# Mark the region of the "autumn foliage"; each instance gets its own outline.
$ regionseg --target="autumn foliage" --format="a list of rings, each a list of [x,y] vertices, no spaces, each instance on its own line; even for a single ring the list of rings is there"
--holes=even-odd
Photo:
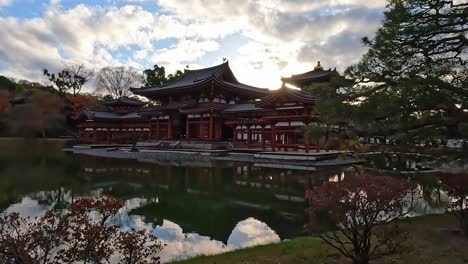
[[[320,186],[306,192],[306,198],[311,206],[307,210],[310,217],[310,222],[305,228],[311,232],[317,224],[317,216],[325,216],[332,225],[332,231],[320,235],[321,239],[337,250],[344,256],[351,259],[356,264],[364,264],[370,261],[399,251],[405,238],[404,233],[395,221],[402,219],[413,209],[416,192],[416,185],[411,182],[386,176],[362,175],[348,176],[341,182],[327,182]]]
[[[94,96],[89,94],[78,94],[71,96],[67,96],[67,100],[69,103],[70,110],[71,112],[69,115],[73,117],[77,115],[83,108],[95,109],[99,109],[103,108],[103,106],[101,102]]]
[[[121,264],[131,264],[160,263],[157,254],[163,247],[156,237],[144,230],[140,231],[120,231],[117,226],[112,225],[107,221],[115,216],[124,204],[121,200],[113,198],[101,198],[97,199],[83,198],[71,204],[69,208],[61,212],[48,211],[45,215],[33,219],[20,217],[19,213],[11,213],[0,216],[0,263],[36,264],[63,263],[108,263],[112,255],[117,257]]]
[[[4,90],[0,90],[0,114],[2,114],[6,112],[10,109],[11,105],[9,102],[9,92]]]
[[[457,218],[461,228],[463,231],[466,237],[468,237],[468,174],[446,174],[441,177],[443,183],[444,183],[449,195],[451,198],[451,202],[449,206],[448,211],[452,214]]]
[[[37,91],[30,96],[28,104],[17,106],[13,108],[9,117],[8,127],[15,136],[21,135],[24,136],[33,136],[39,133],[43,138],[47,137],[47,131],[51,129],[58,128],[63,125],[64,119],[62,112],[64,105],[63,100],[56,95],[41,91]]]

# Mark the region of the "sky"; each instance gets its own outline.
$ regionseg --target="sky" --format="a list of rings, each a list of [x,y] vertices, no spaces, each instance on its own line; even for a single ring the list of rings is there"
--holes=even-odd
[[[0,0],[0,75],[34,81],[45,81],[41,70],[46,68],[54,72],[68,64],[83,64],[96,70],[103,67],[123,65],[141,70],[149,68],[156,64],[166,67],[168,73],[186,68],[195,69],[212,66],[220,63],[227,57],[230,66],[239,81],[254,86],[275,89],[281,86],[280,77],[312,70],[319,60],[325,68],[336,68],[341,72],[357,61],[367,51],[361,42],[363,36],[372,36],[381,23],[386,0],[177,0],[47,0]]]

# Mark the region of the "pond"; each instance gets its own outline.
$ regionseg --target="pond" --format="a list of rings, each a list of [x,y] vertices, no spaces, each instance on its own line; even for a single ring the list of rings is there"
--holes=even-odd
[[[426,164],[435,160],[435,158],[430,156],[426,155],[411,153],[384,152],[372,152],[374,153],[369,153],[362,156],[365,160],[365,166],[369,168],[380,170],[399,172],[422,172],[431,171],[432,169],[426,166]]]
[[[306,222],[304,194],[305,190],[321,184],[326,181],[339,181],[352,167],[336,167],[323,169],[313,168],[306,171],[268,168],[253,164],[238,162],[187,162],[143,163],[132,160],[99,158],[62,152],[64,141],[42,141],[0,140],[0,211],[17,211],[24,215],[37,215],[63,201],[70,201],[71,197],[108,195],[125,199],[129,214],[120,217],[121,223],[134,227],[148,227],[155,228],[155,232],[168,246],[161,252],[163,261],[203,254],[213,254],[240,247],[271,242],[303,235],[303,226]],[[418,213],[442,212],[446,205],[447,199],[436,181],[425,175],[424,177],[414,176],[425,196],[418,208]]]

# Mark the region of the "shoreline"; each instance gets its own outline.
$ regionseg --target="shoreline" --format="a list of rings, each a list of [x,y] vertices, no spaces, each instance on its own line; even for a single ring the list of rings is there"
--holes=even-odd
[[[445,214],[439,215],[425,215],[400,221],[401,226],[411,234],[404,242],[404,249],[391,256],[385,256],[377,262],[380,263],[439,263],[443,264],[464,263],[468,257],[468,252],[466,249],[468,242],[464,236],[462,235],[455,217]],[[246,264],[273,263],[346,263],[349,261],[344,258],[335,250],[326,245],[320,238],[312,236],[303,236],[270,244],[238,249],[233,251],[215,255],[203,255],[183,260],[168,262],[171,264],[233,264],[242,263]]]

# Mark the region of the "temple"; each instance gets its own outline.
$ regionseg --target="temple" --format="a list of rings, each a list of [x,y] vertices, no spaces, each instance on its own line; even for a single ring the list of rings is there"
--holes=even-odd
[[[299,74],[288,77],[282,77],[281,79],[283,83],[287,83],[302,89],[314,83],[329,82],[333,76],[338,76],[336,69],[330,70],[332,69],[324,70],[320,62],[314,67],[314,70]]]
[[[80,116],[80,137],[82,142],[98,144],[103,143],[129,143],[137,141],[156,141],[160,140],[230,142],[234,148],[257,148],[274,150],[302,150],[307,151],[311,148],[299,131],[300,127],[319,120],[319,114],[314,111],[315,99],[309,94],[296,89],[287,88],[284,84],[280,89],[274,91],[251,86],[239,82],[230,69],[228,61],[216,66],[197,70],[186,70],[180,78],[172,82],[157,86],[131,89],[133,93],[154,102],[156,106],[144,107],[145,104],[137,100],[126,98],[117,99],[105,103],[109,110],[98,110],[82,109]]]
[[[125,143],[132,143],[136,140],[146,140],[150,139],[149,134],[150,130],[147,118],[141,115],[141,108],[146,104],[140,101],[125,97],[113,100],[104,103],[108,110],[82,109],[77,117],[80,122],[79,127],[79,134],[81,143],[96,144]]]

